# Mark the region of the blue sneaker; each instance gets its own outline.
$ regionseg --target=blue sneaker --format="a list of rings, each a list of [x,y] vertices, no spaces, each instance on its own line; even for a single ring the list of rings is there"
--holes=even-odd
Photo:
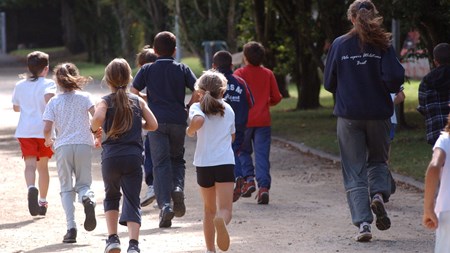
[[[106,247],[104,253],[119,253],[121,252],[120,241],[118,235],[111,235],[106,241]]]

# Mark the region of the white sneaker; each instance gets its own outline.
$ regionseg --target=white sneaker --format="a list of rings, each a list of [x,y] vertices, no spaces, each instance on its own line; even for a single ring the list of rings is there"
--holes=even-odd
[[[147,206],[148,205],[152,203],[156,198],[154,190],[153,185],[149,185],[147,191],[146,196],[142,199],[141,203],[141,207]]]
[[[359,231],[356,237],[356,241],[361,242],[367,242],[371,240],[372,239],[371,226],[368,222],[364,222],[360,224],[360,226]]]

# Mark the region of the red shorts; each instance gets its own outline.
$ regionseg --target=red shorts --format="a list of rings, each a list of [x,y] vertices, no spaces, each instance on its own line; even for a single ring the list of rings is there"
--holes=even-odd
[[[45,139],[41,138],[18,138],[22,152],[22,157],[32,156],[36,157],[38,162],[40,157],[46,157],[51,158],[53,154],[51,147],[47,147],[44,145],[45,141]]]

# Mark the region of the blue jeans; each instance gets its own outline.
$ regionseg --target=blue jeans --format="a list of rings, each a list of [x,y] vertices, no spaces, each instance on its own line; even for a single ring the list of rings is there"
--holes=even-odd
[[[235,159],[234,174],[236,178],[239,177],[244,177],[241,166],[241,163],[239,157],[244,139],[245,133],[245,127],[240,127],[236,126],[235,138],[233,143],[232,144],[232,148],[234,153]]]
[[[257,127],[247,128],[245,132],[244,141],[242,145],[240,154],[239,159],[241,163],[241,167],[244,178],[248,179],[255,178],[260,189],[262,187],[270,189],[271,185],[270,164],[269,159],[271,140],[271,127],[269,126],[267,127]],[[255,152],[255,165],[253,165],[252,153]]]
[[[151,157],[150,147],[148,133],[144,138],[144,166],[145,182],[148,186],[153,185],[153,167]]]
[[[363,222],[373,222],[373,217],[370,205],[370,199],[377,193],[381,193],[385,202],[388,202],[391,192],[391,178],[387,163],[388,159],[390,124],[390,119],[384,120],[350,120],[339,117],[337,121],[337,134],[341,157],[341,163],[345,189],[352,218],[352,222],[356,227]]]
[[[175,187],[180,187],[183,191],[184,187],[185,173],[184,147],[186,125],[160,123],[158,129],[155,131],[148,133],[151,156],[153,166],[154,188],[158,205],[161,209],[165,205],[171,204],[171,194]]]

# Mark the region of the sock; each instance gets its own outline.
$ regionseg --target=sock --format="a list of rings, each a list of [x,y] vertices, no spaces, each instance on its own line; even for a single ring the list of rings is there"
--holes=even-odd
[[[135,239],[131,239],[129,242],[130,246],[132,244],[137,245],[140,243],[136,240]]]
[[[112,234],[108,236],[108,240],[109,239],[114,236],[117,236],[117,234]]]
[[[32,188],[36,188],[35,185],[30,185],[29,184],[28,189]]]
[[[47,203],[46,198],[39,198],[39,202],[42,203],[46,203],[46,201]]]

